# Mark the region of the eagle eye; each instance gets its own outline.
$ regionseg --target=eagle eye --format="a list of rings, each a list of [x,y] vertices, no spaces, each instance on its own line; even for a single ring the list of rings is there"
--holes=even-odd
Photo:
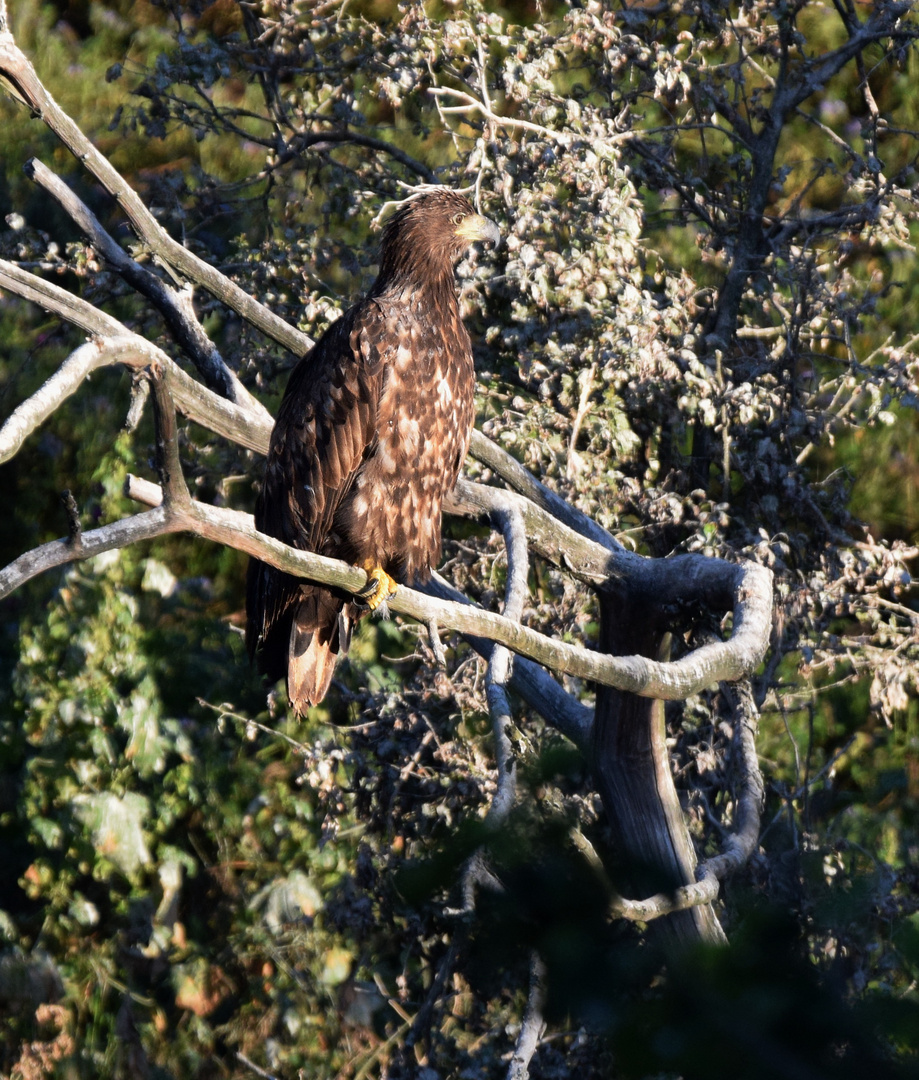
[[[465,214],[461,212],[454,215],[452,219],[452,224],[455,226],[459,226],[465,218]]]

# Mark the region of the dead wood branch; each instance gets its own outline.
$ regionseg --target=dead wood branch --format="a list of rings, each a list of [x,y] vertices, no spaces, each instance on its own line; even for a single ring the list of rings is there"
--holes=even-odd
[[[61,141],[119,203],[137,234],[151,253],[206,289],[251,324],[296,355],[303,355],[311,346],[311,339],[287,323],[203,260],[174,240],[158,222],[137,194],[73,121],[57,104],[40,81],[32,64],[16,44],[7,27],[0,29],[0,77],[8,83],[17,98],[48,126]]]
[[[131,258],[103,228],[95,216],[64,182],[40,161],[33,159],[26,164],[26,173],[56,200],[80,228],[101,258],[107,261],[124,279],[160,311],[177,344],[192,361],[209,388],[231,402],[255,407],[257,403],[226,364],[195,315],[190,287],[178,290]]]
[[[585,678],[647,697],[678,700],[720,679],[731,678],[740,663],[729,645],[702,647],[710,650],[701,663],[691,661],[694,655],[672,663],[659,663],[640,656],[611,657],[549,638],[493,612],[435,598],[402,585],[389,603],[391,610],[425,623],[435,620],[440,626],[493,640],[556,671]],[[366,584],[366,572],[336,560],[291,548],[255,529],[253,516],[191,500],[188,507],[172,505],[164,500],[160,533],[185,531],[243,551],[292,574],[356,593]],[[43,571],[75,560],[67,541],[55,541],[32,550],[0,571],[0,600]],[[741,642],[743,655],[751,647],[761,659],[768,643],[768,619],[764,628],[760,610],[772,602],[759,591],[739,597],[735,613],[735,638]],[[83,558],[132,542],[130,529],[120,522],[83,533]],[[146,539],[158,534],[147,531],[137,539]],[[750,638],[760,635],[758,649]],[[148,515],[137,515],[149,523]]]

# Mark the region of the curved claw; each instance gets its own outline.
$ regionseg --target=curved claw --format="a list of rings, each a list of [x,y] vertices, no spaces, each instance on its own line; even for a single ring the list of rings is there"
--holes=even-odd
[[[397,591],[398,585],[383,569],[371,563],[362,567],[367,574],[368,580],[364,587],[355,594],[356,598],[365,603],[371,611],[375,610]]]

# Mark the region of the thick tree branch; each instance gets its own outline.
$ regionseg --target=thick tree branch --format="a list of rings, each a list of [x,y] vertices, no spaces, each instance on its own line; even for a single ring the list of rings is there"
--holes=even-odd
[[[120,362],[137,371],[153,362],[161,363],[167,375],[172,395],[180,412],[203,426],[262,454],[266,453],[273,421],[267,410],[252,398],[246,407],[230,402],[207,389],[183,371],[160,349],[125,328],[116,320],[63,289],[21,269],[12,263],[0,259],[0,286],[35,303],[93,335],[97,340],[71,354],[58,371],[30,398],[19,406],[0,429],[0,461],[7,460],[17,452],[25,438],[52,414],[57,406],[75,391],[83,380],[100,367]]]
[[[526,703],[562,734],[580,747],[585,748],[589,743],[593,718],[593,710],[583,705],[563,688],[558,681],[536,663],[518,655],[514,660],[510,686]],[[420,590],[429,595],[472,606],[471,601],[436,573]],[[463,640],[488,661],[497,646],[488,638],[466,633]]]
[[[629,691],[640,696],[671,700],[682,699],[716,681],[737,679],[761,660],[768,643],[769,622],[761,619],[762,609],[771,605],[771,598],[762,594],[762,586],[772,579],[768,571],[749,565],[753,580],[738,576],[734,635],[729,643],[704,647],[673,663],[661,663],[639,656],[612,657],[555,640],[492,612],[438,599],[401,585],[390,602],[391,610],[424,622],[436,621],[440,626],[492,640],[551,669]],[[186,507],[170,507],[162,521],[162,532],[185,531],[242,551],[289,573],[356,593],[367,583],[366,572],[336,560],[291,548],[255,529],[253,516],[193,501]],[[75,560],[65,541],[56,541],[32,550],[0,571],[0,600],[46,569]],[[129,530],[116,523],[83,533],[83,557],[132,542]],[[141,539],[157,534],[145,532]]]
[[[543,1010],[546,994],[546,981],[547,975],[545,964],[534,950],[530,960],[529,987],[527,1003],[511,1062],[507,1074],[507,1080],[526,1080],[529,1076],[529,1066],[546,1026],[543,1016]]]
[[[473,430],[470,444],[470,455],[493,470],[505,483],[576,532],[611,550],[617,550],[622,546],[593,520],[571,505],[536,479],[530,472],[508,453],[477,430]]]
[[[203,260],[174,240],[156,220],[137,194],[47,92],[29,60],[17,46],[8,28],[0,28],[0,78],[9,84],[16,98],[27,105],[118,201],[139,237],[153,254],[205,288],[248,322],[299,357],[313,345],[309,337],[288,324]]]
[[[637,593],[666,599],[661,614],[674,629],[685,630],[691,612],[703,606],[719,612],[734,611],[735,621],[730,645],[741,664],[734,674],[717,676],[710,681],[733,680],[756,667],[764,639],[768,639],[772,620],[772,576],[770,570],[752,563],[731,564],[716,558],[690,554],[655,560],[630,552],[613,541],[613,548],[604,548],[561,523],[541,508],[511,493],[461,480],[446,509],[461,509],[466,513],[490,513],[506,500],[515,501],[524,517],[528,537],[537,552],[603,592],[626,578]],[[703,646],[676,663],[707,664],[713,657],[710,648],[721,654],[725,642]]]
[[[104,229],[91,211],[60,178],[37,159],[31,159],[26,165],[26,173],[56,199],[84,233],[99,255],[104,259],[135,289],[153,303],[164,319],[177,344],[192,361],[208,387],[226,399],[241,405],[254,405],[255,401],[236,376],[227,366],[195,315],[190,288],[178,290],[132,259]]]
[[[513,807],[516,797],[516,761],[510,733],[514,724],[506,691],[511,669],[511,655],[505,646],[496,645],[489,661],[485,681],[487,698],[495,742],[497,777],[497,789],[486,818],[487,822],[496,824],[506,819]],[[516,622],[520,622],[526,597],[529,562],[525,530],[522,516],[515,507],[510,506],[494,514],[504,537],[507,556],[507,577],[505,595],[505,617]]]

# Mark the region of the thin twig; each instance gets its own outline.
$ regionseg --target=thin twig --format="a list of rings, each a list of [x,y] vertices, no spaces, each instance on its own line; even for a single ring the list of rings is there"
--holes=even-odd
[[[235,1056],[237,1060],[252,1072],[266,1080],[277,1080],[274,1074],[268,1072],[257,1065],[248,1058],[240,1051],[236,1051]]]
[[[461,104],[449,106],[439,105],[439,112],[443,115],[455,114],[466,115],[477,112],[490,122],[500,127],[517,128],[532,132],[546,139],[564,146],[568,146],[584,137],[572,132],[557,131],[521,118],[500,116],[493,111],[487,103],[464,91],[452,88],[435,86],[428,88],[428,93],[437,98],[451,97]],[[634,133],[630,131],[605,136],[603,141],[611,145],[628,141],[634,137]]]

